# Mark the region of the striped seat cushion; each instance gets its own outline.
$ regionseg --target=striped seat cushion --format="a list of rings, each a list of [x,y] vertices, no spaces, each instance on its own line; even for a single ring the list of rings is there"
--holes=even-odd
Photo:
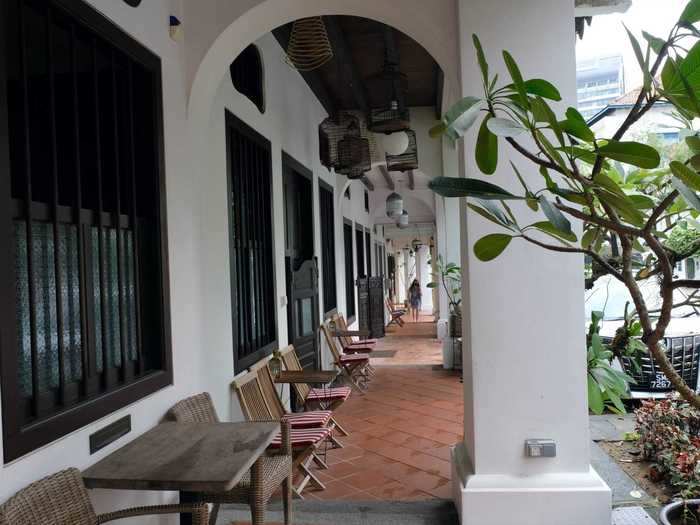
[[[352,345],[343,347],[343,351],[349,354],[364,353],[371,353],[374,349],[374,345],[368,345],[354,344]]]
[[[365,361],[369,361],[369,356],[364,353],[358,353],[356,354],[352,354],[344,355],[340,356],[340,363],[351,363]]]
[[[282,421],[289,421],[292,428],[317,428],[326,426],[332,415],[332,411],[318,410],[313,411],[287,414],[283,416]]]
[[[351,388],[346,386],[341,387],[323,388],[315,388],[311,389],[306,399],[307,401],[314,400],[318,401],[321,400],[345,400],[351,395]]]
[[[377,339],[369,338],[367,339],[352,341],[349,346],[358,345],[363,345],[361,344],[368,345],[372,345],[377,343],[378,341]]]
[[[314,428],[310,429],[291,429],[291,442],[293,447],[309,446],[317,444],[326,439],[331,435],[331,429],[327,428]],[[281,431],[274,439],[270,445],[271,448],[280,448],[282,445]]]

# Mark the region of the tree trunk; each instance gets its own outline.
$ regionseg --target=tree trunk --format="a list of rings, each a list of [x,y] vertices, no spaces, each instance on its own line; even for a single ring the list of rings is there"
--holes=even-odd
[[[685,381],[676,371],[670,363],[663,347],[657,341],[646,344],[655,361],[676,390],[683,398],[695,408],[700,410],[700,397]]]

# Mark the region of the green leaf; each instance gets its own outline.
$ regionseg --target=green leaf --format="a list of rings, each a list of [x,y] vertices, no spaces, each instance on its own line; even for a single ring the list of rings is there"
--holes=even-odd
[[[528,228],[535,228],[541,231],[558,239],[573,242],[577,241],[576,235],[572,232],[568,233],[568,234],[556,228],[551,222],[547,221],[539,221],[528,226]]]
[[[476,51],[477,59],[482,75],[483,82],[485,89],[489,84],[488,76],[489,69],[488,64],[486,61],[484,51],[479,39],[477,35],[473,33],[472,37],[473,43]]]
[[[524,197],[517,196],[498,186],[479,179],[452,177],[436,177],[430,181],[429,188],[436,193],[444,197],[471,197],[486,200],[522,200]]]
[[[589,409],[595,414],[599,415],[604,412],[605,408],[600,388],[598,384],[594,378],[589,373],[587,382],[588,390],[588,397]]]
[[[521,103],[524,107],[528,107],[528,100],[524,81],[521,73],[515,61],[509,52],[504,50],[503,53],[503,57],[507,68],[515,86],[517,93],[520,95]]]
[[[667,42],[662,39],[654,36],[643,30],[642,34],[645,39],[649,44],[652,50],[657,54],[659,54],[666,43]]]
[[[560,93],[556,87],[548,81],[541,79],[531,79],[524,82],[524,87],[526,92],[532,95],[540,96],[540,97],[555,101],[561,101],[562,98]]]
[[[676,177],[672,177],[672,184],[674,187],[680,194],[687,204],[696,210],[700,212],[700,198],[698,198],[697,194],[678,178]]]
[[[470,209],[484,218],[502,227],[512,230],[511,224],[507,220],[503,214],[499,213],[497,214],[493,213],[484,207],[480,206],[470,203],[466,204]]]
[[[501,254],[511,242],[513,236],[506,234],[490,234],[478,240],[474,246],[474,252],[476,257],[480,260],[485,262],[493,260]]]
[[[565,173],[569,172],[568,168],[562,156],[546,137],[540,130],[535,130],[535,135],[542,147],[545,151],[551,158]]]
[[[639,211],[633,202],[625,195],[614,193],[604,189],[596,190],[596,194],[600,200],[614,208],[620,215],[624,219],[631,224],[638,226],[643,226],[645,219],[643,213]]]
[[[592,228],[586,231],[583,235],[581,241],[581,248],[588,249],[594,241],[598,233],[598,229]]]
[[[548,104],[540,97],[536,97],[532,100],[531,105],[533,114],[539,115],[538,121],[548,123],[550,127],[555,134],[561,146],[565,144],[562,131],[556,116]]]
[[[567,109],[566,114],[567,119],[561,124],[563,131],[566,133],[589,143],[593,142],[595,140],[595,136],[583,117],[575,108],[571,107]]]
[[[700,191],[700,175],[696,172],[688,167],[684,164],[678,161],[671,161],[670,166],[671,170],[675,176],[679,178],[684,184],[695,191]]]
[[[651,82],[651,76],[648,69],[648,65],[642,52],[641,47],[637,39],[627,27],[625,24],[623,24],[630,40],[633,50],[643,74],[644,80],[643,86],[645,90],[649,89]]]
[[[445,114],[443,118],[443,122],[448,130],[451,130],[459,137],[463,136],[466,131],[474,124],[481,110],[481,105],[482,99],[475,97],[469,96],[463,98],[454,104]]]
[[[688,24],[693,24],[700,21],[700,0],[691,0],[686,6],[680,17],[680,21],[690,23]]]
[[[496,171],[498,159],[498,137],[489,131],[488,126],[488,121],[492,118],[489,113],[483,120],[478,134],[475,153],[477,165],[484,174],[491,175]]]
[[[653,169],[659,166],[660,162],[660,155],[655,149],[648,145],[635,142],[626,142],[610,141],[597,150],[602,156],[628,164],[634,165],[641,168]]]
[[[628,194],[627,196],[630,200],[638,209],[642,210],[651,209],[655,207],[655,203],[653,199],[647,195],[639,194]]]
[[[700,138],[696,135],[691,135],[685,138],[686,143],[693,153],[696,153],[700,154]]]
[[[670,56],[666,61],[662,70],[661,76],[664,93],[667,96],[685,96],[685,91],[681,74],[694,91],[700,90],[700,42],[696,42],[690,49],[685,57],[674,59]]]
[[[499,118],[493,118],[489,119],[487,125],[490,132],[499,137],[512,137],[517,136],[527,131],[518,123],[509,119]]]
[[[569,236],[573,235],[570,222],[562,213],[559,209],[554,206],[543,194],[538,199],[544,213],[553,227],[564,235]],[[574,240],[576,239],[574,234]]]
[[[444,122],[440,122],[434,126],[430,128],[429,133],[430,138],[435,138],[439,137],[444,134],[447,130],[447,126]]]

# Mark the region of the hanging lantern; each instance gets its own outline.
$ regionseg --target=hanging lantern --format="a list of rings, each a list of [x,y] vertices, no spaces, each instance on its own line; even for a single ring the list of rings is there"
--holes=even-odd
[[[409,146],[409,137],[406,132],[403,131],[390,134],[375,134],[377,142],[384,151],[386,155],[396,156],[405,153]]]
[[[399,194],[394,192],[389,195],[386,200],[386,213],[388,217],[393,218],[398,218],[402,214],[403,210],[403,202],[402,198]]]
[[[333,58],[333,52],[323,19],[320,16],[300,19],[293,22],[291,33],[286,53],[286,62],[292,67],[302,72],[307,72],[319,68]]]
[[[422,241],[420,239],[416,238],[412,240],[412,246],[414,250],[418,250],[422,245]]]
[[[399,171],[403,172],[418,169],[418,153],[416,135],[413,130],[409,130],[404,133],[408,139],[408,146],[401,154],[395,155],[386,154],[387,171]]]
[[[408,213],[406,210],[402,210],[402,214],[398,216],[397,221],[396,223],[398,228],[403,229],[407,228],[409,225],[409,218]]]

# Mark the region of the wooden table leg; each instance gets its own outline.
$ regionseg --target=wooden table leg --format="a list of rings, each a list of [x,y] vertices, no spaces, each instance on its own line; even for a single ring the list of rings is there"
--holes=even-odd
[[[259,457],[251,468],[251,499],[250,503],[251,509],[252,525],[263,525],[265,521],[265,502],[263,499],[263,485],[264,481],[263,476],[263,459]]]
[[[199,497],[197,493],[181,491],[179,494],[179,499],[180,503],[191,503],[199,501]],[[180,525],[192,525],[193,522],[191,513],[180,513]]]

